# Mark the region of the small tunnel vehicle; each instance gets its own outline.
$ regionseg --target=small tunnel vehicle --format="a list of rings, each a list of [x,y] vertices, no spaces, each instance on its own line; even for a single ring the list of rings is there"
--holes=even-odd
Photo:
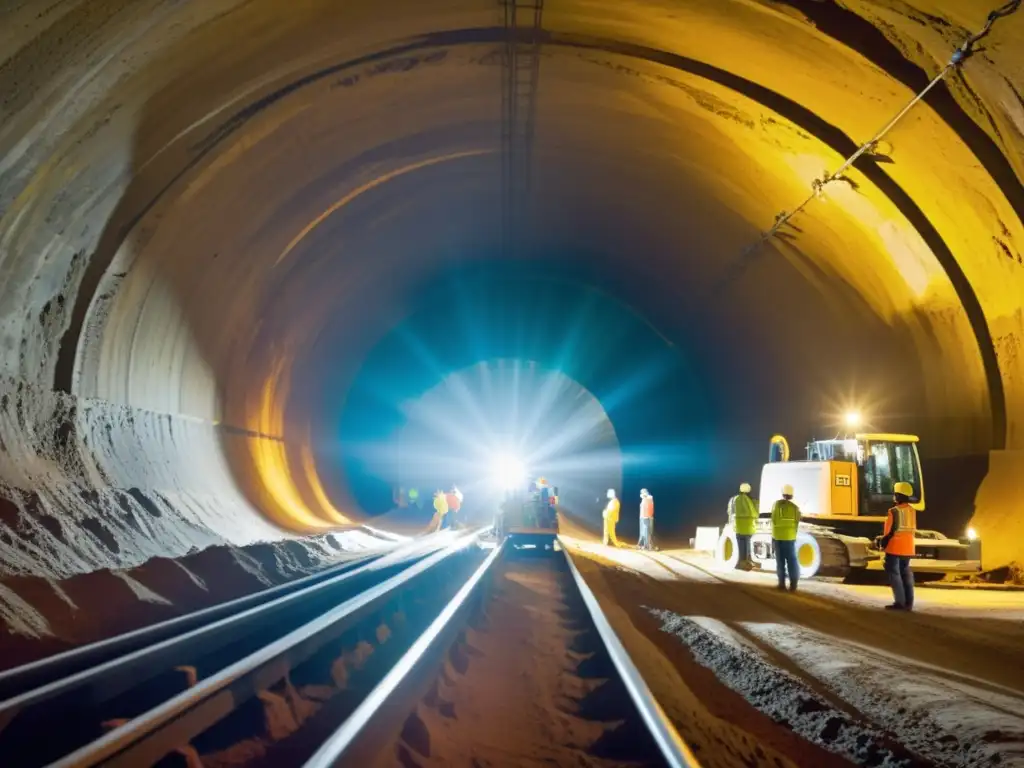
[[[925,486],[918,450],[919,437],[907,434],[867,433],[848,438],[812,441],[806,445],[807,459],[790,461],[788,442],[779,434],[771,439],[769,462],[762,468],[757,529],[751,540],[751,557],[762,569],[775,570],[775,559],[770,517],[772,506],[784,484],[794,487],[794,500],[802,512],[797,539],[797,553],[802,579],[817,575],[845,577],[857,570],[883,570],[883,554],[873,543],[882,532],[888,509],[893,506],[892,493],[894,482],[908,482],[916,490],[911,504],[922,514],[926,509]],[[915,537],[916,553],[911,565],[916,571],[939,573],[981,571],[981,542],[972,538],[950,538],[941,532],[919,528]],[[715,552],[716,560],[728,566],[735,566],[739,557],[735,534],[731,522],[722,530]],[[919,525],[927,518],[919,513]]]
[[[553,549],[558,535],[558,486],[549,486],[544,478],[538,478],[525,492],[517,491],[509,493],[502,507],[500,538],[507,537],[509,545],[516,549]]]

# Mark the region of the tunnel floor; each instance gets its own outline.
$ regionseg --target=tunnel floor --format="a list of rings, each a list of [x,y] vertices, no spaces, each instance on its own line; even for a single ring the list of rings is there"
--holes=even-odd
[[[648,555],[629,549],[612,549],[586,539],[570,544],[582,571],[656,696],[700,759],[711,765],[794,765],[1024,765],[1024,672],[1018,651],[1024,641],[1024,592],[920,588],[913,614],[893,614],[881,609],[892,600],[888,587],[847,585],[820,579],[804,581],[796,594],[775,592],[775,575],[720,571],[709,556],[685,550],[670,550]]]

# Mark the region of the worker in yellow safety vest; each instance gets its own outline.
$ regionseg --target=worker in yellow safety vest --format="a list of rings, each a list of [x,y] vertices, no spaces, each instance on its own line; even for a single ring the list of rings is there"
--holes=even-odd
[[[736,567],[745,570],[753,569],[753,562],[751,558],[751,538],[756,530],[756,521],[759,515],[756,502],[750,497],[751,487],[749,483],[744,482],[739,487],[739,494],[731,498],[728,505],[728,518],[733,527],[736,536],[739,555]]]
[[[434,495],[435,522],[433,528],[436,532],[445,528],[447,521],[448,506],[445,493],[441,490],[437,490]]]
[[[888,575],[894,597],[894,603],[884,607],[889,610],[912,611],[914,602],[914,581],[910,563],[915,554],[916,522],[916,509],[910,504],[914,491],[910,483],[898,482],[894,484],[893,495],[895,506],[889,509],[884,527],[883,536],[878,540],[879,548],[885,551],[885,559],[884,568]]]
[[[619,543],[616,536],[616,526],[619,519],[620,509],[621,505],[614,489],[608,489],[607,494],[608,502],[603,512],[604,527],[603,536],[603,544],[618,547]]]
[[[782,498],[774,503],[771,513],[772,530],[779,590],[786,590],[786,576],[788,571],[790,591],[796,591],[799,578],[799,565],[796,552],[796,539],[801,514],[798,506],[793,502],[794,490],[791,485],[787,484],[782,487]]]

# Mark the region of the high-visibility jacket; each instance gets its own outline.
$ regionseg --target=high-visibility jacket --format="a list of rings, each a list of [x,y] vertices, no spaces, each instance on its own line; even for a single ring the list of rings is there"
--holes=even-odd
[[[885,547],[885,553],[899,556],[914,556],[915,552],[916,520],[916,509],[909,504],[901,504],[889,509],[884,529],[884,536],[889,539]]]
[[[654,518],[654,502],[652,496],[647,496],[641,500],[640,509],[640,518]]]
[[[445,493],[446,509],[453,512],[458,512],[461,506],[461,501],[455,493]]]
[[[780,541],[792,541],[796,539],[800,515],[799,507],[792,500],[781,499],[774,503],[771,514],[773,538]]]
[[[614,524],[618,522],[621,505],[619,498],[614,498],[609,500],[603,514],[605,521]]]
[[[437,513],[442,516],[448,513],[448,505],[445,496],[440,494],[435,496],[433,505]]]
[[[746,493],[741,493],[731,498],[729,502],[728,515],[734,526],[735,533],[739,535],[753,535],[756,530],[756,521],[759,515],[757,507],[753,499]]]

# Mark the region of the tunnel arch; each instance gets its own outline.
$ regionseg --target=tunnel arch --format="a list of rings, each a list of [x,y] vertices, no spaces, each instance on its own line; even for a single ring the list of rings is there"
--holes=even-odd
[[[172,517],[236,542],[281,534],[254,511],[275,519],[273,486],[287,498],[301,531],[359,520],[358,509],[337,509],[318,478],[312,448],[318,415],[306,403],[322,401],[311,350],[328,343],[349,362],[333,382],[343,393],[383,335],[417,309],[416,287],[444,268],[465,268],[495,249],[498,164],[495,44],[503,39],[492,8],[462,0],[427,9],[399,1],[368,11],[312,3],[282,21],[267,1],[217,11],[188,3],[89,15],[77,7],[25,21],[26,37],[12,37],[0,81],[12,118],[0,135],[0,258],[3,262],[5,430],[4,485],[42,495],[59,514],[84,515],[79,489],[138,489]],[[799,221],[797,231],[742,265],[737,257],[771,219],[909,98],[910,65],[926,72],[949,54],[949,38],[976,24],[951,9],[944,32],[888,23],[886,50],[823,22],[820,8],[695,1],[670,8],[654,3],[549,6],[545,18],[533,246],[522,254],[525,265],[558,250],[569,273],[593,270],[596,283],[637,307],[708,376],[727,416],[715,456],[724,469],[753,462],[754,448],[776,430],[809,431],[841,388],[879,400],[879,416],[921,433],[937,458],[985,457],[990,449],[1021,449],[1021,206],[1019,141],[996,93],[1016,61],[1005,49],[972,61],[951,86],[915,111],[880,154],[865,161]],[[894,61],[893,44],[917,42],[914,61]],[[123,554],[128,560],[161,550],[153,543]],[[194,534],[180,534],[170,549],[192,546]]]

